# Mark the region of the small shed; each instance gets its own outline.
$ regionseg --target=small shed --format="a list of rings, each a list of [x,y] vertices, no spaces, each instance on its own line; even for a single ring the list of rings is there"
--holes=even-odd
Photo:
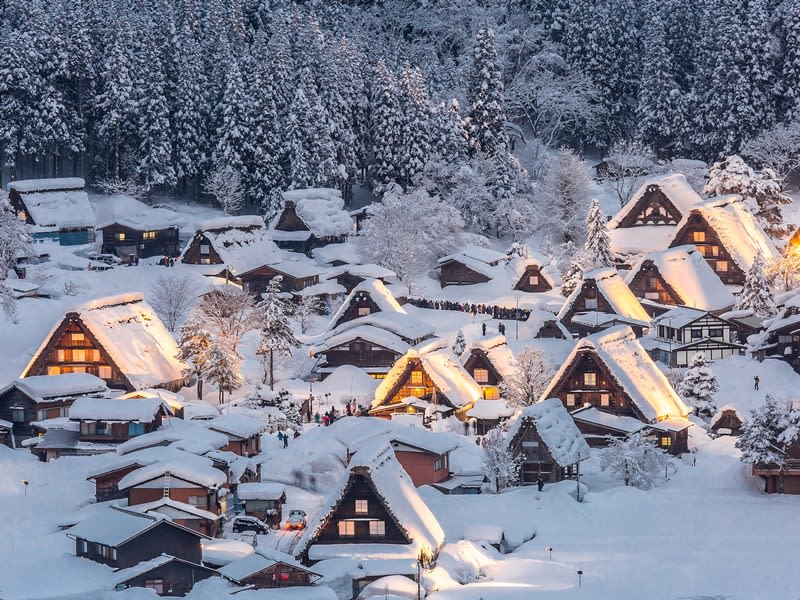
[[[274,526],[279,526],[283,507],[286,502],[285,486],[281,483],[265,482],[241,483],[237,489],[237,496],[244,505],[245,514],[254,516]]]
[[[32,238],[38,240],[53,239],[63,246],[87,244],[93,243],[95,239],[95,215],[85,190],[85,181],[80,178],[54,178],[50,179],[36,179],[12,181],[8,184],[9,200],[19,219],[32,226]]]
[[[319,579],[320,575],[296,561],[292,556],[281,552],[257,549],[255,553],[227,564],[219,569],[219,574],[237,585],[248,586],[252,589],[260,589],[281,588],[312,585]]]
[[[725,405],[719,409],[712,419],[710,425],[711,431],[719,435],[729,435],[736,436],[740,435],[743,423],[743,419],[737,409],[731,405]]]
[[[185,597],[193,588],[194,584],[213,576],[218,576],[217,571],[199,564],[194,563],[166,554],[162,555],[118,571],[114,574],[115,590],[119,591],[133,587],[143,588],[153,590],[158,596]]]

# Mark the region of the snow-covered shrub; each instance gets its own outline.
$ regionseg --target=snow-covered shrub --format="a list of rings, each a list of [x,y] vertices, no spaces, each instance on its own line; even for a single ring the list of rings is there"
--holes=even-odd
[[[684,376],[676,390],[681,399],[694,409],[695,414],[709,418],[713,416],[717,409],[714,400],[714,396],[719,390],[719,384],[714,374],[708,366],[704,353],[698,352],[693,357]]]
[[[483,439],[482,466],[490,482],[490,488],[492,492],[496,493],[503,489],[512,485],[518,480],[519,474],[520,459],[514,456],[508,445],[505,434],[499,427],[489,431]]]
[[[615,479],[623,482],[625,486],[630,486],[642,489],[651,489],[662,476],[666,475],[675,468],[668,455],[645,437],[640,431],[623,439],[616,439],[608,447],[601,450],[601,466],[603,470],[608,470]]]
[[[800,411],[794,408],[791,402],[779,401],[767,394],[764,405],[751,411],[750,418],[744,421],[740,436],[736,443],[736,447],[742,451],[741,461],[753,465],[784,467],[786,464],[788,449],[800,440]]]

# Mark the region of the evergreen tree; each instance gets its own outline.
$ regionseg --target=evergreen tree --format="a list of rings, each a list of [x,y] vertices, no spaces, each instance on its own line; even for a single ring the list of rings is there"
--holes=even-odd
[[[459,357],[463,354],[466,349],[466,343],[462,329],[459,329],[455,340],[452,349],[455,355]]]
[[[14,264],[18,256],[30,254],[32,242],[28,228],[17,216],[15,212],[7,200],[7,193],[0,191],[0,306],[12,320],[16,321],[16,310],[15,297],[5,283],[9,271]]]
[[[257,307],[260,313],[262,326],[258,346],[256,352],[264,361],[264,383],[269,379],[270,391],[274,386],[274,356],[276,352],[290,355],[291,349],[301,346],[296,338],[287,315],[291,313],[287,303],[281,296],[281,288],[282,276],[277,276],[270,279],[262,300]]]
[[[777,402],[769,393],[765,399],[765,405],[751,411],[751,417],[743,422],[741,434],[735,445],[742,451],[740,459],[747,464],[777,468],[786,466],[789,457],[788,451],[791,446],[795,444],[800,436],[800,411],[795,410],[790,402]]]
[[[781,110],[787,120],[797,120],[800,116],[800,71],[800,0],[791,0],[785,4],[786,10],[785,36],[783,42],[784,49],[781,72],[781,76],[778,81],[781,95]]]
[[[74,130],[80,139],[80,174],[85,176],[84,154],[88,123],[92,107],[91,102],[94,96],[98,77],[96,65],[99,60],[91,40],[86,11],[82,0],[73,0],[70,9],[67,13],[69,20],[69,34],[67,52],[68,59],[67,74],[69,83],[68,100],[71,104]]]
[[[218,140],[214,154],[214,162],[218,165],[229,166],[240,174],[244,172],[244,161],[242,156],[247,126],[247,100],[239,66],[236,60],[232,60],[228,70],[226,87],[221,106],[221,125],[217,132]]]
[[[179,329],[177,342],[179,351],[177,358],[188,365],[181,374],[187,378],[196,377],[197,400],[202,400],[203,394],[203,381],[208,364],[207,355],[212,343],[212,335],[202,316],[199,312],[193,312]]]
[[[451,163],[462,163],[467,155],[469,135],[467,129],[467,125],[462,118],[460,112],[459,100],[453,99],[448,103],[441,102],[436,108],[433,115],[433,128],[435,132],[431,139],[432,146],[431,150],[434,155]]]
[[[737,310],[747,309],[752,310],[754,315],[763,319],[775,316],[776,308],[771,288],[765,276],[765,267],[763,255],[759,250],[746,275],[745,283],[736,303]]]
[[[567,269],[563,276],[562,280],[561,295],[568,298],[576,288],[581,285],[583,278],[584,272],[581,259],[578,257],[573,257],[570,261]]]
[[[485,23],[478,31],[473,52],[473,61],[467,81],[467,93],[470,104],[470,132],[474,148],[490,156],[496,152],[508,147],[505,125],[507,119],[504,106],[502,70],[498,59],[494,31]]]
[[[592,199],[587,218],[587,232],[584,246],[584,250],[587,260],[591,261],[591,269],[612,266],[614,261],[614,257],[610,245],[610,240],[607,228],[607,219],[601,208],[598,199]]]
[[[542,216],[542,223],[553,237],[553,242],[560,243],[571,241],[580,244],[585,234],[585,222],[581,217],[587,209],[589,203],[591,182],[581,161],[571,150],[561,149],[556,153],[548,167],[541,185],[543,205],[541,210]]]
[[[306,143],[305,133],[307,124],[310,117],[311,109],[302,87],[298,86],[285,123],[284,134],[284,141],[288,163],[288,188],[293,189],[299,189],[311,187],[314,176],[311,152]]]
[[[98,133],[111,147],[114,163],[111,177],[116,180],[122,180],[121,164],[122,160],[121,152],[123,139],[123,133],[130,123],[135,107],[133,92],[134,88],[130,73],[131,57],[125,44],[126,40],[122,32],[118,32],[114,41],[107,51],[100,77],[101,83],[100,93],[95,102],[98,113]]]
[[[401,126],[398,153],[398,182],[404,186],[408,186],[423,169],[429,158],[431,150],[429,137],[431,126],[431,112],[424,81],[420,70],[406,65],[403,69],[401,78],[399,82]]]
[[[372,128],[374,142],[373,146],[376,184],[381,187],[398,178],[399,174],[399,150],[401,135],[401,124],[399,98],[399,93],[396,78],[382,59],[377,64],[375,76],[375,90],[372,101],[373,109],[373,119]]]
[[[694,409],[695,414],[708,418],[714,415],[717,409],[714,400],[714,395],[720,390],[716,377],[709,367],[703,352],[697,352],[693,357],[684,376],[676,390],[680,397],[688,405]]]
[[[243,381],[241,375],[241,359],[235,351],[225,344],[214,342],[210,347],[206,356],[207,366],[205,374],[205,380],[218,386],[219,404],[224,402],[225,391],[229,393],[242,386]]]

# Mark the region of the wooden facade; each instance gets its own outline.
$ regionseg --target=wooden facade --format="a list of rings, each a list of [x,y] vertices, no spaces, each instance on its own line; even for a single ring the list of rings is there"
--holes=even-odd
[[[436,404],[444,404],[448,406],[453,405],[436,385],[428,374],[419,358],[411,358],[406,365],[403,372],[381,403],[380,407],[374,408],[369,412],[379,416],[390,416],[392,412],[407,412],[407,405],[401,402],[410,396]]]
[[[236,584],[244,586],[251,586],[255,589],[264,589],[283,588],[301,586],[309,586],[319,577],[311,571],[291,564],[280,562],[275,563],[251,575],[236,580]]]
[[[131,392],[135,388],[117,366],[107,351],[83,322],[78,313],[71,312],[66,314],[63,320],[50,337],[45,348],[41,351],[34,362],[26,372],[24,376],[45,375],[55,375],[64,373],[85,372],[103,379],[111,388],[121,388]]]
[[[245,437],[239,436],[230,432],[216,429],[212,425],[209,429],[228,436],[228,443],[219,451],[228,451],[243,457],[251,457],[261,453],[261,435],[260,433]]]
[[[150,589],[160,596],[183,597],[189,594],[195,584],[218,574],[215,570],[204,566],[175,558],[173,558],[167,562],[158,565],[146,571],[132,576],[119,584],[116,589],[134,587]]]
[[[565,315],[561,319],[570,331],[574,331],[571,323],[572,319],[577,313],[594,312],[598,312],[614,314],[615,310],[600,291],[595,281],[591,279],[582,281],[580,292]]]
[[[89,224],[72,227],[58,227],[56,231],[34,231],[31,236],[35,240],[51,239],[64,246],[89,244],[95,242],[95,230],[93,225]],[[25,203],[24,195],[11,186],[8,191],[8,199],[11,206],[18,219],[30,225],[37,225],[49,228],[50,223],[36,223],[30,211]],[[83,191],[82,187],[71,190],[57,190],[62,192],[73,191]],[[33,193],[45,193],[52,190],[38,190]],[[85,218],[86,215],[79,215]]]
[[[744,285],[746,274],[736,263],[729,252],[722,243],[718,235],[703,216],[701,211],[694,209],[685,223],[676,233],[670,247],[675,247],[685,245],[694,245],[712,269],[725,284]]]
[[[627,285],[636,297],[658,303],[664,305],[680,305],[685,304],[687,299],[683,299],[665,279],[661,274],[658,268],[652,260],[648,259],[643,262],[639,270]],[[645,310],[648,310],[648,306],[644,305]],[[654,316],[651,311],[651,316]]]
[[[364,289],[355,293],[350,300],[347,307],[330,329],[334,329],[343,323],[381,311],[381,309],[378,305],[372,298],[370,293]]]
[[[352,365],[370,371],[387,372],[401,356],[398,352],[356,336],[346,344],[341,344],[329,349],[324,352],[326,367],[334,368],[344,365]]]
[[[520,461],[520,482],[524,485],[534,485],[540,478],[543,482],[552,483],[574,477],[573,466],[561,467],[553,458],[549,449],[542,439],[538,432],[534,420],[529,418],[525,418],[516,434],[509,443],[509,449]]]
[[[68,416],[68,409],[74,401],[74,397],[53,398],[45,402],[37,402],[17,387],[13,386],[0,395],[0,421],[7,421],[12,423],[14,436],[18,443],[27,438],[37,435],[37,431],[31,424],[31,422]]]
[[[797,495],[800,494],[800,443],[796,443],[788,449],[786,456],[786,464],[781,467],[774,465],[753,465],[752,470],[753,475],[758,476],[763,478],[765,486],[764,491],[767,493],[781,493]]]
[[[800,373],[800,320],[793,318],[800,313],[800,309],[793,307],[788,307],[784,313],[783,319],[788,322],[769,331],[767,339],[757,351],[755,356],[760,360],[767,358],[775,358],[787,362],[796,372]],[[0,412],[0,418],[6,418]]]
[[[483,283],[490,281],[490,277],[476,271],[464,264],[454,259],[437,265],[441,287],[445,287],[451,285],[469,285]]]
[[[553,318],[548,320],[540,327],[535,336],[536,339],[567,339],[564,333],[557,323],[557,319]]]
[[[158,501],[165,497],[165,491],[171,500],[191,505],[197,508],[217,514],[222,514],[221,505],[217,501],[217,490],[208,488],[201,484],[181,479],[173,475],[167,479],[163,474],[151,480],[132,487],[127,490],[128,505],[133,506]]]
[[[345,241],[347,235],[342,235],[319,237],[310,232],[310,229],[297,212],[295,202],[291,200],[285,200],[283,210],[276,223],[274,229],[278,231],[293,232],[309,232],[308,238],[299,239],[283,239],[279,236],[276,236],[275,242],[279,248],[308,254],[315,248],[324,246],[331,243],[341,243]]]
[[[412,480],[415,487],[441,482],[449,477],[449,451],[441,454],[423,448],[415,447],[401,441],[392,441],[392,446],[397,460]]]
[[[80,420],[80,441],[85,442],[108,443],[119,444],[137,436],[155,431],[161,427],[163,413],[161,409],[154,415],[153,420],[147,423],[142,423],[136,420],[128,421]],[[111,400],[108,402],[125,402],[118,400]]]
[[[743,424],[735,409],[731,408],[724,408],[720,411],[720,415],[714,419],[711,425],[711,431],[719,435],[731,435],[736,436],[740,435]]]
[[[411,542],[386,507],[383,500],[375,489],[367,470],[356,468],[351,471],[350,477],[342,498],[332,512],[326,519],[314,543],[319,544],[407,544]]]
[[[529,264],[526,268],[514,287],[515,290],[537,293],[550,291],[552,287],[548,281],[541,272],[539,265],[533,264]]]
[[[654,322],[656,335],[659,345],[649,348],[648,352],[655,360],[659,360],[672,367],[687,367],[696,353],[703,352],[707,360],[711,362],[743,354],[744,347],[736,343],[736,329],[731,323],[710,313],[703,313],[696,319],[679,327],[671,327],[670,313]]]
[[[627,228],[652,225],[674,226],[678,224],[683,216],[666,195],[657,183],[648,185],[635,204],[620,222],[618,228]]]
[[[196,232],[183,254],[181,262],[188,264],[201,265],[222,265],[224,262],[210,241],[203,232]]]
[[[485,350],[477,348],[473,348],[469,356],[464,364],[464,368],[480,386],[483,392],[483,399],[492,400],[496,400],[500,398],[500,390],[499,386],[502,381],[502,376],[489,358]]]
[[[128,259],[133,255],[139,258],[146,258],[156,256],[178,257],[180,253],[179,240],[179,229],[175,226],[145,230],[140,230],[115,223],[101,228],[102,236],[102,252],[116,255],[123,259]]]
[[[202,559],[200,534],[174,524],[169,521],[163,520],[139,534],[115,546],[109,546],[90,540],[76,538],[76,555],[115,568],[126,568],[156,557],[162,554],[168,554],[199,565]]]
[[[127,491],[121,491],[118,486],[119,482],[128,474],[144,466],[143,464],[138,463],[134,463],[111,470],[104,473],[96,474],[87,478],[90,481],[94,481],[95,487],[95,499],[97,503],[119,499],[126,499],[128,495]]]
[[[307,287],[319,283],[319,275],[316,274],[305,277],[295,277],[269,265],[264,265],[240,274],[239,277],[245,290],[254,295],[259,296],[265,292],[270,281],[277,276],[282,276],[280,289],[284,292],[297,292]]]

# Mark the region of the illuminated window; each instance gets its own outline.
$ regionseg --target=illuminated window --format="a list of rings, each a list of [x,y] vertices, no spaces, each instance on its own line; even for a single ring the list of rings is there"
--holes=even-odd
[[[477,383],[488,383],[489,375],[488,369],[476,368],[473,372],[473,377]]]
[[[338,532],[340,537],[355,537],[355,522],[350,520],[344,520],[338,522]]]
[[[156,232],[154,231],[145,231],[143,234],[143,239],[146,240],[152,240],[156,238]]]
[[[211,262],[210,258],[201,258],[200,260],[200,264],[206,265],[211,264]]]
[[[370,377],[374,379],[381,380],[386,378],[386,374],[384,373],[372,373],[374,374],[370,374]]]
[[[597,298],[585,298],[585,308],[588,310],[596,310],[598,307],[598,302]]]
[[[593,372],[585,372],[583,375],[583,385],[588,386],[597,386],[597,374]]]
[[[722,272],[727,272],[728,270],[728,262],[724,260],[721,260],[716,262],[715,266],[717,271]]]
[[[656,289],[657,289],[657,279],[655,278],[647,278],[646,283],[646,288],[651,290]]]
[[[601,406],[608,407],[610,404],[610,394],[601,394],[600,396],[600,400]]]
[[[385,521],[369,521],[369,533],[370,537],[385,537]]]
[[[529,285],[530,285],[534,286],[539,284],[539,279],[538,275],[530,275],[529,278]]]
[[[490,400],[498,400],[500,397],[499,388],[492,386],[487,386],[483,388],[483,394],[485,399]]]
[[[200,244],[200,248],[199,246],[201,256],[202,255],[208,255],[210,252],[210,245],[208,244]]]
[[[80,344],[84,342],[85,341],[85,337],[84,333],[80,332],[76,332],[78,333],[71,333],[70,336],[70,341],[74,344]]]
[[[692,236],[693,242],[697,243],[701,243],[706,241],[705,231],[694,231],[696,232],[692,232]]]
[[[105,365],[101,365],[98,370],[98,376],[102,379],[111,379],[112,375],[112,370],[110,366]]]
[[[413,387],[409,390],[411,395],[415,397],[420,398],[424,396],[427,390],[423,387]]]
[[[125,241],[126,237],[126,234],[123,232],[119,232],[115,234],[115,237],[117,241]]]
[[[90,362],[99,362],[100,360],[100,355],[99,350],[95,349],[90,349],[86,351],[87,356],[87,360]]]
[[[357,312],[358,317],[370,316],[371,312],[371,311],[369,307],[358,307]]]
[[[355,513],[361,515],[368,514],[368,500],[362,499],[355,499]]]
[[[423,372],[420,370],[415,370],[411,372],[411,385],[418,386],[423,385]]]
[[[86,362],[86,351],[82,349],[72,349],[72,361],[77,362]]]
[[[668,436],[661,436],[659,441],[660,445],[662,448],[666,448],[670,447],[671,443],[671,438]]]
[[[48,366],[47,373],[49,375],[58,375],[62,373],[62,371],[61,367],[57,366]]]
[[[62,349],[58,349],[57,352],[57,361],[60,362],[65,362],[65,351]]]
[[[655,301],[659,300],[660,296],[659,292],[645,292],[644,297],[649,300],[655,300]]]
[[[567,394],[566,397],[566,402],[567,406],[574,407],[576,403],[576,395],[574,394]]]
[[[709,247],[711,257],[715,257],[719,256],[719,247],[715,245]]]

